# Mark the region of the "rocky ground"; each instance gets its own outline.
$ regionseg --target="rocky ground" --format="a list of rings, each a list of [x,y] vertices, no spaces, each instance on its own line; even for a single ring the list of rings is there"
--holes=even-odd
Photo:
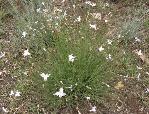
[[[143,49],[143,56],[139,56],[136,54],[135,58],[138,63],[138,67],[139,71],[138,76],[134,77],[124,76],[120,76],[114,80],[108,83],[112,88],[113,96],[106,96],[102,103],[97,103],[93,101],[92,102],[97,105],[97,109],[96,114],[148,114],[149,112],[149,58],[148,60],[149,52],[149,36],[148,38],[149,28],[148,24],[146,25],[138,31],[139,35],[138,37],[142,39],[140,43],[136,42],[128,44],[128,48],[133,54],[135,49]],[[37,110],[38,114],[56,114],[54,113],[61,114],[92,114],[88,111],[91,102],[87,100],[85,100],[79,104],[77,108],[75,106],[74,108],[62,107],[58,110],[54,112],[49,108],[46,104],[42,103],[42,99],[40,96],[32,97],[32,94],[21,98],[14,101],[14,98],[10,96],[10,92],[14,88],[16,83],[19,79],[16,77],[10,75],[9,71],[15,69],[15,65],[11,56],[14,52],[11,46],[11,39],[13,34],[15,34],[15,21],[14,16],[8,13],[3,17],[1,18],[3,31],[0,35],[0,62],[1,60],[0,67],[0,88],[1,92],[0,99],[0,114],[6,113],[15,114],[29,114],[30,107],[34,108],[31,110]],[[95,11],[101,13],[103,16],[96,17],[103,21],[107,20],[106,26],[108,26],[107,36],[115,36],[121,25],[126,24],[124,20],[135,17],[134,10],[136,10],[143,7],[144,9],[148,10],[149,4],[147,1],[143,1],[140,3],[137,1],[131,2],[127,0],[129,2],[123,2],[123,0],[111,0],[103,2],[110,8],[108,8],[104,11],[95,8],[90,11],[91,12]],[[86,10],[84,10],[85,7],[83,6],[84,0],[79,0],[76,7],[76,11],[74,12],[67,6],[71,6],[71,3],[67,2],[61,5],[59,1],[56,1],[54,5],[58,8],[64,9],[68,10],[70,16],[73,15],[80,15],[85,21],[86,17]],[[148,22],[149,12],[141,16],[145,20],[147,20],[143,22]],[[66,22],[71,24],[71,19]],[[3,8],[3,4],[1,4],[2,9]],[[40,105],[38,105],[40,101]],[[96,2],[96,0],[93,1]],[[3,56],[8,56],[6,57]]]

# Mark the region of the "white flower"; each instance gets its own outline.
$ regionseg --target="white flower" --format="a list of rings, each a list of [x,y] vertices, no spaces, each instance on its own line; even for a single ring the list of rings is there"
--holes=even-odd
[[[97,25],[95,24],[90,24],[90,26],[89,24],[90,28],[97,30]]]
[[[135,41],[137,42],[141,42],[141,40],[137,37],[135,37]]]
[[[40,4],[45,5],[45,3],[43,2]]]
[[[29,51],[27,50],[29,49],[25,50],[24,51],[23,56],[25,57],[30,55]]]
[[[10,94],[8,95],[13,96],[14,95],[16,97],[22,96],[20,94],[22,93],[18,91],[19,90],[15,91],[11,90]]]
[[[0,71],[0,76],[1,76],[3,72]]]
[[[141,50],[137,51],[136,50],[136,54],[139,56],[143,55]]]
[[[76,57],[74,56],[72,55],[74,54],[70,54],[68,57],[70,62],[74,62],[74,61]]]
[[[81,17],[79,17],[81,16],[77,17],[76,21],[79,22],[81,21]]]
[[[60,81],[61,84],[64,84],[62,83],[64,82]]]
[[[62,3],[66,2],[64,1],[66,0],[62,0],[61,4]]]
[[[122,37],[121,36],[121,34],[118,34],[118,38]]]
[[[100,52],[104,50],[105,49],[101,46],[102,47],[98,48],[98,52],[99,50]]]
[[[67,94],[63,92],[63,88],[60,88],[59,91],[54,94],[52,94],[60,97],[60,98],[66,95]]]
[[[12,89],[9,95],[11,96],[15,94],[13,90]]]
[[[26,71],[22,73],[25,75],[28,75],[28,72]]]
[[[96,112],[96,106],[93,106],[91,110],[88,111],[92,112]]]
[[[147,75],[149,75],[149,72],[146,72]]]
[[[146,88],[146,89],[145,93],[149,93],[149,88]]]
[[[109,3],[105,3],[105,6],[109,7]]]
[[[112,44],[112,40],[108,39],[107,38],[107,42],[110,46]]]
[[[10,112],[7,110],[9,109],[7,109],[4,107],[2,107],[2,110],[6,113]]]
[[[17,97],[21,96],[20,93],[22,93],[17,90],[15,93],[15,97]]]
[[[78,113],[79,114],[80,114],[82,113],[78,110],[77,109]]]
[[[76,8],[75,4],[73,4],[73,8]]]
[[[137,69],[141,70],[143,68],[138,66],[137,65]]]
[[[45,13],[48,13],[48,9],[43,9],[44,14]]]
[[[23,37],[26,37],[27,33],[27,32],[24,31],[22,34]]]
[[[39,8],[35,10],[38,12],[40,12],[41,9]]]
[[[40,76],[45,80],[43,81],[47,81],[47,78],[52,74],[47,74],[41,73]]]
[[[4,57],[5,56],[5,52],[1,52],[0,54],[0,58]]]
[[[43,48],[44,51],[46,51],[46,48]]]
[[[87,100],[90,100],[90,97],[86,97]]]
[[[78,114],[81,114],[81,112],[80,112],[78,107],[76,107]]]
[[[109,20],[105,20],[106,24],[108,21]]]
[[[86,1],[85,3],[93,7],[96,6],[96,3],[94,3],[90,1]]]
[[[107,58],[106,56],[107,61],[108,60],[111,60],[112,58],[110,53]]]

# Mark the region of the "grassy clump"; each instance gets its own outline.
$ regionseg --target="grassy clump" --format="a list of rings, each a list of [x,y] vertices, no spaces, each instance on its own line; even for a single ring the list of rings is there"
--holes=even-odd
[[[88,22],[84,22],[76,29],[69,27],[61,26],[59,20],[54,20],[50,21],[50,25],[48,20],[52,14],[45,15],[45,13],[37,13],[35,8],[40,8],[42,3],[38,6],[39,3],[31,2],[30,10],[23,15],[18,13],[16,16],[16,35],[12,42],[14,50],[20,51],[22,54],[25,49],[29,49],[31,55],[27,57],[21,56],[20,60],[16,57],[14,61],[17,66],[17,69],[13,70],[12,73],[20,78],[17,88],[25,95],[29,93],[34,93],[34,96],[38,96],[46,103],[53,108],[59,107],[63,105],[68,106],[76,106],[79,102],[83,101],[87,97],[91,97],[91,101],[92,100],[100,102],[100,98],[107,94],[110,89],[106,84],[112,79],[121,74],[126,75],[134,76],[136,73],[136,62],[132,59],[133,55],[128,52],[123,52],[117,44],[117,42],[112,39],[112,44],[107,44],[107,38],[102,30],[102,35],[98,30],[96,32],[87,26]],[[52,94],[56,93],[61,88],[63,88],[66,95],[61,98]],[[135,22],[134,23],[135,26],[126,26],[126,33],[129,27],[135,31],[129,33],[133,36],[138,29]],[[42,73],[51,74],[45,82],[40,75]],[[74,62],[69,61],[68,56],[72,54],[75,58]],[[103,45],[104,50],[100,52],[98,48]],[[21,33],[25,31],[27,34],[24,38]],[[61,28],[56,28],[58,27],[54,23],[58,23]],[[27,71],[27,76],[23,73]],[[104,28],[106,32],[106,28],[104,24]],[[56,34],[52,31],[56,30]],[[63,16],[59,16],[61,17],[62,21]]]
[[[96,37],[96,41],[91,39],[90,36],[91,30],[87,29],[87,27],[85,31],[83,26],[83,33],[78,33],[78,37],[76,39],[70,38],[70,30],[64,29],[56,36],[54,36],[54,47],[50,47],[45,51],[40,51],[40,55],[36,53],[35,49],[30,48],[32,58],[28,59],[26,63],[32,63],[34,68],[30,68],[31,72],[30,77],[33,85],[28,88],[22,90],[31,92],[35,90],[31,88],[36,88],[36,94],[40,94],[48,105],[54,108],[59,107],[63,105],[66,106],[76,106],[79,102],[83,101],[87,97],[91,97],[91,100],[94,100],[100,102],[100,98],[109,93],[110,88],[107,87],[106,83],[120,74],[134,76],[136,73],[136,69],[135,62],[132,58],[132,55],[128,53],[127,55],[123,54],[121,50],[117,46],[113,41],[112,45],[106,44],[108,43],[102,39],[105,39],[101,37]],[[67,95],[61,98],[60,97],[52,95],[56,92],[61,88],[62,87]],[[40,74],[40,73],[51,74],[47,81],[44,81]],[[99,53],[97,46],[104,44],[105,50]],[[75,58],[74,62],[70,62],[68,56],[72,53]],[[105,59],[109,56],[107,55],[111,53],[112,59]],[[24,71],[26,68],[24,66]],[[42,92],[42,96],[40,93]],[[81,35],[83,38],[82,40]],[[42,47],[41,45],[38,46]]]

